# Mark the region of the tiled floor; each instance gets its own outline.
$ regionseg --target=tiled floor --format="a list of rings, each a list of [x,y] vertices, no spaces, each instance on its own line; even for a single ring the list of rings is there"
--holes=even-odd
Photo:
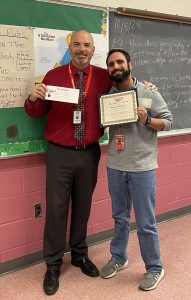
[[[70,255],[65,256],[60,279],[60,287],[56,294],[52,296],[46,296],[43,291],[42,286],[43,275],[45,271],[45,264],[40,264],[12,273],[0,277],[0,300],[38,300],[50,298],[56,300],[119,300],[159,300],[191,300],[191,215],[187,215],[158,225],[162,258],[164,265],[165,273],[165,277],[156,289],[147,293],[137,289],[138,283],[145,271],[143,263],[141,259],[136,234],[136,232],[131,233],[128,250],[129,266],[125,269],[121,271],[114,277],[110,279],[91,278],[82,274],[79,268],[76,268],[70,264]],[[89,257],[96,263],[99,268],[110,258],[109,251],[109,241],[89,247]]]

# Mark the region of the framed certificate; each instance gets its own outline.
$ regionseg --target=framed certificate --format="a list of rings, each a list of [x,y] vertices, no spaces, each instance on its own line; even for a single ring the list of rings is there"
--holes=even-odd
[[[129,91],[101,96],[100,99],[100,113],[101,125],[103,126],[107,126],[121,124],[132,122],[136,122],[138,118],[137,113],[137,95],[135,90],[133,90]]]

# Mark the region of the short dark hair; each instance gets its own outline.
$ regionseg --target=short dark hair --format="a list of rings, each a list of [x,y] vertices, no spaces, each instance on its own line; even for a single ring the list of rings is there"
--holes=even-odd
[[[131,61],[129,53],[127,52],[122,48],[114,48],[108,51],[110,52],[107,53],[106,64],[108,67],[108,60],[110,55],[116,52],[121,52],[125,57],[128,63]]]

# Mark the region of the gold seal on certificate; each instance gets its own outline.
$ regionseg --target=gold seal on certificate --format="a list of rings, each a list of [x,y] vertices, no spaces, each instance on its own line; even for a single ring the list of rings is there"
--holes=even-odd
[[[100,97],[100,107],[101,125],[104,126],[114,125],[128,123],[137,121],[138,118],[137,113],[137,96],[135,90],[130,90],[132,91],[128,91],[114,94],[104,95]]]

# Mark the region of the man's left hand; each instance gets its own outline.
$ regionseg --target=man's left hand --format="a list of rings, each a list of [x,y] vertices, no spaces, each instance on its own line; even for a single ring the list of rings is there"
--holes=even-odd
[[[139,106],[138,108],[137,106],[137,114],[140,120],[143,124],[145,124],[147,117],[147,110],[143,107]]]

